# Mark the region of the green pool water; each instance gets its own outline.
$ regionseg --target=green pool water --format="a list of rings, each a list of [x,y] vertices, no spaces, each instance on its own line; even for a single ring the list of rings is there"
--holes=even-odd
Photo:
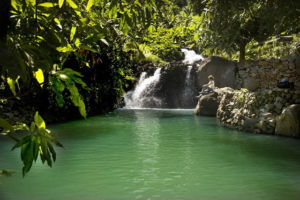
[[[0,177],[0,200],[49,200],[136,199],[172,199],[253,200],[292,200],[300,199],[300,141],[296,139],[272,136],[249,134],[218,127],[214,118],[210,118],[194,116],[191,110],[116,110],[115,112],[78,121],[55,125],[48,127],[64,145],[66,149],[57,149],[57,161],[52,168],[42,165],[40,161],[35,164],[30,173],[22,179],[21,171],[22,165],[20,158],[19,151],[9,151],[14,143],[9,140],[0,137],[0,168],[9,168],[16,172],[10,177]]]

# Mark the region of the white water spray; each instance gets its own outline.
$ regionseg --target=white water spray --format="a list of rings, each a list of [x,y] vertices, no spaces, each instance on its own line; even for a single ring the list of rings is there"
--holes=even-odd
[[[195,53],[195,51],[186,49],[181,49],[181,50],[185,55],[185,57],[183,61],[181,62],[192,65],[194,63],[197,61],[202,60],[204,59],[202,55],[198,54]]]
[[[155,72],[153,76],[146,78],[147,73],[143,72],[141,75],[138,83],[133,91],[130,91],[124,95],[125,107],[126,108],[141,108],[154,105],[156,107],[161,105],[161,100],[153,96],[153,93],[158,82],[159,82],[161,73],[161,68],[158,68]]]

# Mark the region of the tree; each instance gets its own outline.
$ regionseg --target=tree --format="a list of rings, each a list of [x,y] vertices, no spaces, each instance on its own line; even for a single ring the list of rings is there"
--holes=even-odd
[[[253,40],[258,42],[262,42],[271,36],[283,34],[290,34],[300,32],[299,17],[300,2],[292,0],[283,1],[277,0],[232,0],[207,0],[199,2],[194,0],[190,0],[190,4],[196,13],[200,14],[202,19],[201,26],[202,48],[210,48],[225,51],[230,54],[236,51],[240,51],[240,61],[245,60],[245,48],[248,43]]]
[[[82,75],[76,71],[62,67],[70,55],[77,55],[85,65],[89,67],[89,60],[85,60],[79,52],[86,52],[101,53],[103,45],[110,46],[121,49],[128,38],[135,38],[135,34],[148,28],[154,20],[159,10],[154,0],[112,0],[108,1],[94,0],[44,0],[40,1],[34,0],[7,0],[1,1],[0,38],[0,76],[9,86],[14,97],[21,100],[24,92],[35,90],[37,85],[42,88],[47,88],[55,93],[57,103],[61,108],[64,104],[65,90],[68,90],[69,97],[82,116],[86,117],[85,105],[79,93],[78,86],[87,89],[86,83],[82,81]],[[43,119],[37,111],[31,124],[22,123],[10,124],[7,120],[0,118],[0,134],[11,138],[17,142],[13,148],[20,148],[23,165],[23,176],[29,171],[33,162],[40,155],[41,160],[51,166],[56,157],[53,145],[62,146],[47,129]],[[26,136],[19,138],[14,137],[14,133],[20,129],[28,132]],[[120,79],[127,76],[121,66],[115,78]],[[160,4],[166,2],[162,0]],[[119,93],[121,96],[122,89]]]

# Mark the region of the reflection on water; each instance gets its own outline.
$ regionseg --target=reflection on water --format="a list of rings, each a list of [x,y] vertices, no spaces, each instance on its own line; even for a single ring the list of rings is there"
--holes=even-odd
[[[262,135],[249,134],[222,128],[217,126],[214,118],[210,118],[194,116],[191,110],[118,110],[108,114],[68,123],[50,126],[50,128],[64,145],[66,149],[57,149],[58,158],[52,169],[42,165],[40,161],[35,164],[31,172],[23,179],[21,173],[21,163],[18,150],[11,153],[10,149],[13,143],[0,137],[0,167],[13,169],[16,173],[11,178],[1,177],[0,194],[0,200],[26,199],[30,200],[99,199],[218,199],[222,200],[241,199],[261,199],[266,200],[297,199],[300,195],[300,141],[295,139]]]
[[[139,160],[141,167],[139,168],[138,175],[136,179],[134,179],[134,183],[136,183],[137,187],[133,192],[139,198],[143,198],[142,194],[146,192],[151,188],[147,187],[152,184],[154,181],[159,179],[158,175],[157,173],[159,169],[157,165],[158,161],[159,137],[160,126],[158,118],[150,118],[144,115],[143,111],[135,110],[134,114],[136,118],[135,123],[135,129],[134,133],[136,136],[136,142],[135,140],[137,156]]]

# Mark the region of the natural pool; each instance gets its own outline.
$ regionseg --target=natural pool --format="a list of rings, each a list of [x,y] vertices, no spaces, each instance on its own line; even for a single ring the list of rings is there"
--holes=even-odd
[[[0,200],[48,200],[131,199],[209,199],[232,200],[236,199],[251,200],[287,200],[300,199],[300,141],[295,139],[273,136],[249,134],[218,127],[214,118],[193,116],[192,110],[121,110],[83,120],[56,125],[48,126],[64,145],[66,149],[57,149],[58,158],[52,169],[42,165],[40,161],[34,165],[31,171],[24,179],[21,175],[21,164],[19,151],[10,151],[13,144],[10,140],[0,138],[0,168],[12,168],[15,172],[12,177],[0,177]]]

